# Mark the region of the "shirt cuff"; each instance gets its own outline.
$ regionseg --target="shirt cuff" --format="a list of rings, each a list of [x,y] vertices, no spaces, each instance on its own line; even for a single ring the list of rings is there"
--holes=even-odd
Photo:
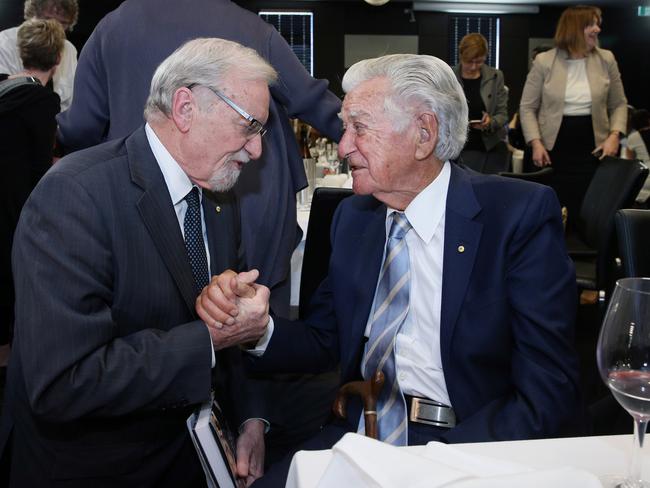
[[[265,332],[263,336],[259,340],[254,348],[250,349],[246,349],[246,352],[254,356],[259,357],[263,355],[269,343],[274,330],[274,322],[272,317],[269,317],[269,321]]]
[[[211,353],[212,358],[211,361],[211,368],[214,368],[216,364],[216,359],[215,354],[214,345],[210,339]]]
[[[265,425],[264,430],[264,434],[267,434],[270,429],[270,424],[266,419],[255,417],[246,420],[239,426],[238,433],[240,434],[243,432],[245,424],[250,421],[253,420],[258,420],[264,423]]]

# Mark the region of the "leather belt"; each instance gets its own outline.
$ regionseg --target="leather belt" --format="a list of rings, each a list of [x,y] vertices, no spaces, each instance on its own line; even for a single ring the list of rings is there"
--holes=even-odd
[[[408,407],[410,403],[409,414],[409,420],[413,422],[436,426],[438,427],[449,428],[455,427],[456,423],[456,417],[453,408],[434,401],[429,399],[405,395]]]

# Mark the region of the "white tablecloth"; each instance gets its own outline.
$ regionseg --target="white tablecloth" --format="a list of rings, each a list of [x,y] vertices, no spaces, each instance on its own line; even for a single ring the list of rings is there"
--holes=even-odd
[[[598,476],[606,487],[609,480],[626,474],[633,446],[632,434],[616,436],[598,436],[573,438],[462,444],[456,444],[452,446],[469,454],[475,454],[524,465],[538,469],[546,469],[564,467],[571,467],[585,470]],[[316,488],[332,456],[330,449],[323,451],[300,451],[293,457],[286,488]],[[645,480],[650,474],[650,450],[646,448],[643,459]],[[422,451],[423,445],[403,448],[416,452]]]

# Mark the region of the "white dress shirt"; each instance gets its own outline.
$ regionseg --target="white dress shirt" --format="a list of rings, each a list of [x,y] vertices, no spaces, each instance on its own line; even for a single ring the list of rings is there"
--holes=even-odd
[[[77,51],[74,45],[65,39],[61,60],[55,71],[53,78],[53,89],[59,96],[61,100],[61,111],[66,110],[70,106],[73,94],[74,78],[77,65]],[[23,70],[23,65],[17,47],[17,33],[18,27],[13,27],[0,32],[0,73],[5,73],[11,75],[15,74]]]
[[[446,202],[451,171],[448,161],[443,167],[440,173],[409,205],[404,212],[413,228],[405,236],[408,251],[411,277],[409,303],[409,310],[404,322],[397,335],[395,351],[397,379],[403,394],[425,397],[451,406],[443,372],[440,345],[440,327]],[[388,235],[395,210],[388,208],[386,219],[386,235]],[[366,327],[365,336],[370,337],[370,320]]]
[[[186,174],[180,167],[158,138],[154,131],[147,122],[145,129],[146,136],[152,151],[162,173],[174,207],[181,232],[184,239],[184,219],[188,205],[184,198],[191,190],[194,185]],[[203,239],[206,253],[209,274],[211,277],[210,268],[210,256],[207,239],[207,234],[202,205],[200,206]],[[216,363],[214,347],[210,341],[212,352],[212,368]],[[202,189],[197,186],[199,192],[200,202],[202,202]]]

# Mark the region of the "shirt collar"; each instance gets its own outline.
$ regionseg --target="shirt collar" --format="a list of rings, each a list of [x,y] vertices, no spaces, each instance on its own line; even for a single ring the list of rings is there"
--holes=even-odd
[[[437,228],[445,214],[447,196],[451,173],[450,162],[445,162],[438,176],[413,199],[404,212],[411,225],[420,238],[426,243],[430,242]],[[397,210],[388,207],[387,212],[387,217]]]
[[[146,136],[152,151],[162,173],[174,206],[182,201],[191,190],[194,185],[189,178],[159,139],[149,124],[147,123],[145,127]],[[200,197],[202,196],[202,191],[198,186]]]

